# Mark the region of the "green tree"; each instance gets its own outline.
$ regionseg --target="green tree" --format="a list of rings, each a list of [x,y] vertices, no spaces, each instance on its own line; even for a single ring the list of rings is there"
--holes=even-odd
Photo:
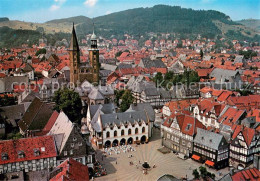
[[[154,80],[156,84],[157,86],[157,84],[162,82],[163,80],[163,76],[161,72],[158,72],[154,78]]]
[[[202,178],[206,178],[208,176],[208,172],[206,168],[202,166],[199,167],[200,174]]]
[[[55,93],[53,100],[56,104],[55,106],[55,110],[60,111],[62,110],[68,117],[72,122],[75,122],[80,123],[82,116],[81,114],[82,106],[81,98],[80,98],[79,94],[67,88],[62,88],[64,89],[60,89],[57,91]]]
[[[36,54],[34,55],[38,56],[40,54],[46,54],[46,49],[44,48],[40,49],[36,52]]]
[[[200,177],[199,173],[197,169],[194,169],[192,173],[192,174],[194,177],[194,179],[199,179]]]
[[[120,105],[120,111],[124,112],[125,111],[127,110],[134,101],[134,96],[133,98],[132,94],[130,90],[125,90],[121,98],[122,100],[121,104]]]
[[[120,51],[116,53],[115,56],[116,58],[122,56],[120,55],[124,52]]]

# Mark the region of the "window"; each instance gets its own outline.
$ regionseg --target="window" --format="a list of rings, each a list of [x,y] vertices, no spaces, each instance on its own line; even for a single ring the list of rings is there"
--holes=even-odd
[[[142,128],[142,133],[145,133],[145,127]]]
[[[114,137],[118,136],[117,135],[117,131],[114,131]]]
[[[71,148],[74,148],[74,143],[71,143]]]
[[[131,135],[131,129],[128,130],[128,135]]]
[[[81,146],[82,146],[82,142],[79,142],[78,145]]]
[[[74,136],[73,141],[77,141],[77,138],[75,137]]]
[[[73,153],[73,150],[70,150],[70,155],[74,154]]]
[[[135,134],[138,134],[138,128],[135,129]]]
[[[67,156],[67,151],[64,151],[64,156]]]
[[[121,130],[121,136],[125,135],[124,134],[124,130]]]
[[[106,133],[106,137],[109,138],[110,136],[110,132],[108,130]]]

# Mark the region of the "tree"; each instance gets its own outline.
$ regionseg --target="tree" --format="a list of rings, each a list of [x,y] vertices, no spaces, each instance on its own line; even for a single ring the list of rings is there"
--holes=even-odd
[[[200,174],[202,178],[206,178],[208,176],[208,172],[206,168],[202,166],[199,167]]]
[[[154,80],[156,84],[157,86],[157,84],[162,82],[163,81],[163,77],[161,72],[158,72],[154,78]]]
[[[44,48],[40,49],[36,52],[36,54],[34,55],[38,56],[40,54],[46,54],[46,49]]]
[[[55,110],[59,111],[63,111],[73,123],[74,122],[80,123],[82,116],[81,114],[82,106],[81,98],[80,98],[79,94],[67,88],[62,88],[64,89],[60,89],[57,91],[55,93],[53,100],[56,104],[55,106]]]
[[[134,97],[133,97],[131,92],[129,91],[131,90],[125,90],[121,98],[122,100],[121,104],[120,105],[120,110],[123,112],[127,110],[134,101]]]
[[[194,169],[192,174],[194,177],[194,179],[199,179],[200,176],[198,170],[196,169]]]
[[[116,53],[115,56],[116,58],[122,56],[120,55],[124,52],[120,51]]]
[[[203,58],[204,54],[201,48],[200,50],[200,57]]]

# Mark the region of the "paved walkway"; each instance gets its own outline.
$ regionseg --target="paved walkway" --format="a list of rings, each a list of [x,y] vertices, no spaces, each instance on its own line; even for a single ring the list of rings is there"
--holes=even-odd
[[[103,162],[101,159],[101,151],[98,151],[97,155],[98,159],[101,163],[107,170],[108,175],[94,179],[97,180],[103,181],[111,180],[120,181],[118,180],[127,181],[131,180],[136,181],[155,181],[161,176],[165,174],[170,174],[178,178],[187,177],[191,180],[193,178],[192,173],[193,169],[197,168],[202,165],[190,159],[186,160],[182,160],[172,153],[163,154],[156,149],[161,148],[161,140],[159,134],[159,130],[157,130],[152,140],[148,144],[138,145],[135,152],[115,154],[103,158]],[[144,175],[142,171],[142,164],[146,160],[151,167],[155,164],[157,168],[151,168],[147,175]],[[215,170],[207,168],[210,172],[215,173],[216,179],[220,178],[218,172]],[[225,174],[229,172],[227,168],[219,171]],[[128,158],[129,154],[133,154],[133,158]],[[135,164],[129,165],[131,160]],[[141,164],[138,164],[140,160]]]

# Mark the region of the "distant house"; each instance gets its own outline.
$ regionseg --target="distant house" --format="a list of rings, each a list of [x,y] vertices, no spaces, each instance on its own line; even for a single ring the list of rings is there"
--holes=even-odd
[[[29,80],[34,80],[34,68],[28,63],[26,63],[24,68],[19,68],[14,72],[14,76],[28,76]]]
[[[0,173],[16,172],[23,171],[27,172],[44,170],[45,169],[51,169],[55,168],[57,163],[56,160],[57,154],[54,136],[45,136],[41,137],[29,138],[25,138],[14,140],[0,141],[0,150],[1,154],[0,165]]]
[[[213,168],[220,169],[225,167],[228,166],[229,150],[229,146],[223,135],[212,132],[198,128],[197,131],[197,135],[195,136],[193,150],[193,154],[192,159],[202,162],[205,162],[206,165]]]
[[[157,71],[155,72],[160,72],[164,74],[167,72],[167,68],[165,64],[164,64],[162,60],[158,59],[153,60],[149,59],[141,59],[139,64],[138,65],[139,67],[144,68],[150,69],[153,68]]]
[[[222,85],[223,90],[224,88],[228,89],[235,88],[240,88],[242,85],[241,77],[239,72],[238,71],[222,69],[218,68],[216,68],[210,73],[209,78],[210,76],[211,80],[215,82],[215,84]]]
[[[206,129],[204,128],[206,127],[195,118],[191,116],[183,114],[173,114],[169,117],[168,117],[161,127],[162,141],[162,145],[174,151],[175,152],[182,154],[188,157],[190,157],[192,153],[193,149],[193,140],[196,134],[198,128]]]
[[[175,61],[169,68],[168,66],[168,71],[171,71],[175,74],[183,74],[184,72],[184,67],[183,63],[179,60]]]
[[[219,180],[221,181],[245,181],[252,180],[250,181],[256,180],[254,181],[259,180],[260,175],[260,171],[255,168],[246,168],[248,169],[244,169],[239,171],[233,172],[235,171],[230,171],[232,172],[224,176]]]
[[[16,84],[17,86],[24,85],[28,85],[29,80],[28,76],[12,76],[8,77],[0,78],[0,93],[12,93],[16,90],[14,88]]]

